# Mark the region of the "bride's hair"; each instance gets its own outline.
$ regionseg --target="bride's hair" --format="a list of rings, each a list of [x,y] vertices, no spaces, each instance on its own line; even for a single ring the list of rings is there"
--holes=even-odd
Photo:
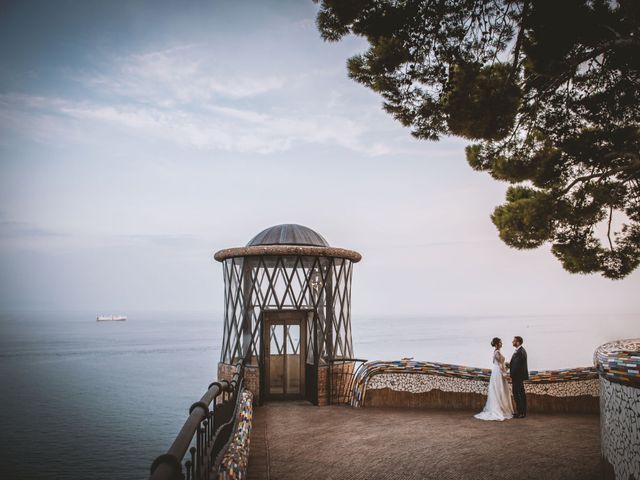
[[[494,337],[491,342],[491,346],[495,348],[501,341],[502,340],[498,337]]]

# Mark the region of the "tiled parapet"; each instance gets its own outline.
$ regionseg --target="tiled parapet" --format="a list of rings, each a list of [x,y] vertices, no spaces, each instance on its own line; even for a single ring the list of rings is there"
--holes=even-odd
[[[640,388],[640,338],[634,339],[620,340],[604,344],[597,349],[594,354],[594,363],[599,374],[604,378],[612,382],[618,383],[636,388]]]
[[[601,443],[604,471],[602,476],[606,479],[640,479],[640,378],[639,374],[640,356],[640,339],[628,339],[605,344],[598,348],[594,354],[594,362],[601,379],[601,396],[600,400],[601,422]]]
[[[253,411],[252,402],[253,396],[250,391],[244,389],[241,394],[240,403],[235,421],[234,428],[230,442],[220,464],[218,471],[218,480],[242,479],[246,478],[249,455],[250,442],[250,438],[252,427]]]
[[[419,394],[436,390],[458,394],[486,395],[491,371],[486,369],[430,362],[423,362],[403,359],[398,361],[383,361],[369,362],[357,371],[351,405],[358,407],[364,405],[367,391],[383,389]],[[572,397],[591,397],[596,404],[599,393],[598,375],[593,367],[530,372],[530,380],[525,382],[527,395],[571,398]]]

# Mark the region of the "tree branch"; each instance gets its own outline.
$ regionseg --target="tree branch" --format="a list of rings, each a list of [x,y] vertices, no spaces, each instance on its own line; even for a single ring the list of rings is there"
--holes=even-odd
[[[610,234],[611,232],[612,215],[613,211],[613,206],[610,206],[609,218],[608,223],[607,237],[609,242],[610,250],[613,251],[613,247]]]
[[[582,64],[587,61],[594,59],[610,50],[620,47],[640,46],[640,41],[634,37],[620,38],[603,43],[598,47],[577,56],[574,60],[566,62],[566,68],[564,72],[559,74],[552,78],[535,94],[530,99],[545,97],[544,96],[547,92],[555,90],[570,77],[574,74],[575,70]]]
[[[569,192],[576,184],[590,180],[596,178],[604,179],[610,176],[620,172],[628,169],[628,166],[624,166],[613,169],[606,172],[601,172],[593,174],[582,176],[575,179],[566,187],[561,191],[559,196],[562,196]]]
[[[511,76],[515,75],[517,69],[520,52],[524,36],[525,24],[525,19],[528,9],[529,1],[524,1],[522,13],[521,15],[520,26],[514,50],[514,57],[512,67]]]

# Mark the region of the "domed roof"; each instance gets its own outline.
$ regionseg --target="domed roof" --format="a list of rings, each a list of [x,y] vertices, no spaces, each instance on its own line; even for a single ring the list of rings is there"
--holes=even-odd
[[[324,237],[308,227],[296,224],[281,224],[266,229],[259,233],[249,241],[246,247],[264,245],[297,245],[312,246],[329,247],[329,244]]]

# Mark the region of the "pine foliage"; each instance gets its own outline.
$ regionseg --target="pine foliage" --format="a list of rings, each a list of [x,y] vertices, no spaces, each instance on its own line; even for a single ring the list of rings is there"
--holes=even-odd
[[[511,184],[504,204],[496,208],[491,218],[505,244],[522,250],[548,245],[567,271],[574,273],[599,273],[611,279],[622,279],[640,265],[640,2],[636,0],[518,0],[322,0],[316,22],[320,33],[326,41],[338,41],[349,33],[363,37],[369,42],[369,50],[347,60],[348,76],[383,96],[383,108],[420,139],[437,140],[443,135],[456,135],[474,142],[465,149],[470,167]]]

